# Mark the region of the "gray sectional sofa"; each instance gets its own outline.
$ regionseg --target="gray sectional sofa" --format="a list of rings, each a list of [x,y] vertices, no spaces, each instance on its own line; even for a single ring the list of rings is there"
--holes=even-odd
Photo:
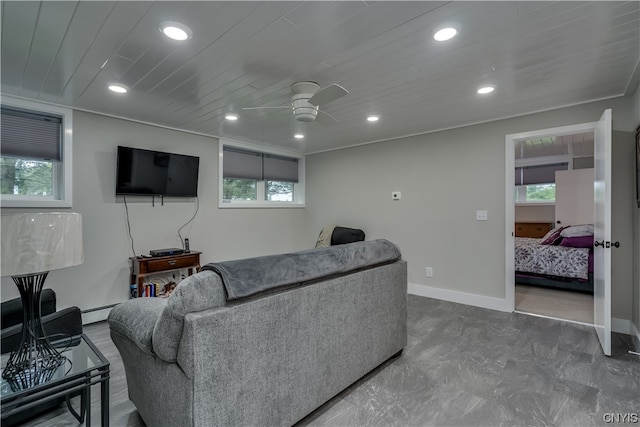
[[[183,280],[169,298],[140,298],[127,301],[113,308],[109,317],[111,336],[123,359],[130,398],[148,426],[284,426],[294,424],[373,369],[400,352],[406,344],[406,306],[407,268],[396,246],[385,240],[374,240],[280,255],[268,256],[208,265],[200,272]]]

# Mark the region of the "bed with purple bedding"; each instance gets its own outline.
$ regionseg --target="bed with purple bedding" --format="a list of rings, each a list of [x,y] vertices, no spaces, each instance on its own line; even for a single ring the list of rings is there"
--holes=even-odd
[[[515,259],[516,283],[588,292],[593,293],[593,252],[591,248],[592,244],[585,240],[593,240],[592,236],[588,238],[565,238],[544,245],[545,239],[515,237]]]

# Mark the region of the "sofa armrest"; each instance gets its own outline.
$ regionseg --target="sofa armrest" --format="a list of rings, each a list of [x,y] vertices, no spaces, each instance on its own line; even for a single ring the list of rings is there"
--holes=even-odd
[[[41,320],[45,334],[50,341],[54,341],[71,336],[76,336],[82,334],[83,330],[81,312],[78,307],[70,307],[42,317]],[[22,335],[22,323],[14,325],[1,330],[1,346],[3,354],[17,349],[21,341]]]
[[[154,354],[152,340],[154,327],[163,310],[167,303],[168,298],[136,298],[124,302],[114,307],[110,312],[108,319],[109,327],[114,331],[125,337],[131,341],[144,352],[150,354]]]

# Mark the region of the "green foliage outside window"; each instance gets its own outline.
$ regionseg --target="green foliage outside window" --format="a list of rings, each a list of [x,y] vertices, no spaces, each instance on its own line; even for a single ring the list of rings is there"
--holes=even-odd
[[[527,201],[555,201],[555,184],[538,184],[536,185],[527,185],[527,193],[526,197]]]
[[[51,196],[53,193],[53,162],[49,161],[42,161],[30,160],[7,157],[0,157],[0,189],[2,194],[13,195],[44,196]]]
[[[250,179],[224,178],[223,183],[223,199],[228,200],[257,200],[257,181]]]
[[[267,200],[272,201],[286,201],[290,202],[294,200],[293,199],[294,183],[290,182],[278,181],[266,181],[266,196]]]

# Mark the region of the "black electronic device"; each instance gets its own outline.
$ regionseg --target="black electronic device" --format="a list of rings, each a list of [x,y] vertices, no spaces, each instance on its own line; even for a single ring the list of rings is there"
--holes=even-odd
[[[190,252],[189,241],[189,239],[187,238],[184,239],[184,244],[185,250],[183,250],[187,253]]]
[[[154,257],[175,255],[184,253],[184,249],[174,248],[168,248],[164,249],[158,249],[152,250],[150,251],[150,255]]]
[[[118,146],[117,150],[116,195],[143,195],[177,197],[197,197],[199,157],[127,147]]]

